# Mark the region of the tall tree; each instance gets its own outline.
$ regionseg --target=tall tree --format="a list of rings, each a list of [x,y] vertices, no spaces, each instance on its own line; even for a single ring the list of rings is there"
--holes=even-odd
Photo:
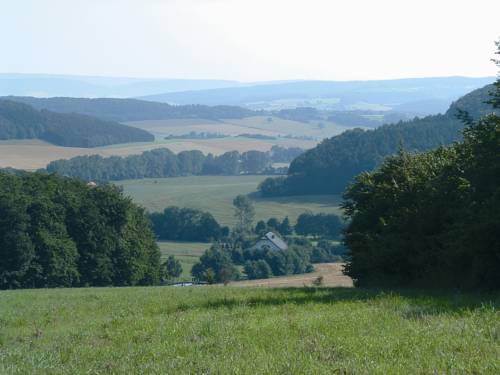
[[[235,216],[237,220],[237,224],[236,229],[242,233],[246,233],[251,231],[253,221],[255,215],[255,211],[253,203],[249,197],[244,195],[238,195],[233,201],[233,205],[235,209]]]

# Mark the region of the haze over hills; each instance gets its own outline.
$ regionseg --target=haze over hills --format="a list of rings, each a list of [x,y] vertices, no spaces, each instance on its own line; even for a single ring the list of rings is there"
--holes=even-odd
[[[113,121],[126,121],[149,120],[199,118],[208,119],[240,118],[255,115],[254,111],[244,108],[233,106],[227,106],[223,105],[210,107],[205,105],[196,105],[174,106],[164,103],[133,99],[115,98],[83,98],[61,97],[43,98],[16,96],[7,96],[2,98],[4,99],[19,102],[30,105],[39,110],[44,109],[61,113],[78,113]]]
[[[226,80],[176,79],[159,79],[155,78],[147,79],[120,77],[102,77],[71,75],[27,74],[18,74],[0,73],[0,96],[11,95],[45,97],[63,96],[76,97],[116,97],[120,98],[190,90],[212,89],[216,88],[233,87],[241,85],[239,82]]]
[[[475,120],[486,114],[494,112],[498,114],[499,110],[486,103],[494,89],[494,85],[487,85],[464,96],[452,104],[446,113],[419,118],[409,121],[381,126],[373,130],[366,130],[358,129],[348,130],[336,136],[322,141],[319,145],[296,158],[291,164],[286,178],[266,180],[261,187],[261,192],[268,196],[314,194],[334,194],[342,192],[355,176],[365,171],[371,171],[387,157],[396,153],[401,145],[409,152],[420,152],[434,149],[461,140],[465,124],[457,117],[458,109],[465,111]]]
[[[387,80],[359,81],[300,81],[278,84],[241,87],[230,87],[213,89],[167,93],[142,97],[141,99],[178,104],[195,104],[216,105],[220,104],[245,106],[255,109],[275,109],[299,107],[314,107],[324,109],[349,110],[356,109],[395,109],[404,105],[406,111],[422,114],[437,113],[436,110],[445,110],[449,104],[463,95],[475,89],[493,82],[495,77],[470,78],[466,77],[437,77],[433,78],[418,78]]]
[[[323,110],[391,110],[416,115],[443,113],[453,101],[473,90],[493,82],[495,77],[443,77],[361,81],[275,81],[247,83],[229,80],[177,79],[149,79],[118,77],[100,77],[69,75],[21,74],[0,74],[0,96],[65,97],[92,98],[135,98],[178,105],[196,104],[209,105],[227,105],[242,106],[252,109],[278,110],[286,108],[305,107],[312,107]]]

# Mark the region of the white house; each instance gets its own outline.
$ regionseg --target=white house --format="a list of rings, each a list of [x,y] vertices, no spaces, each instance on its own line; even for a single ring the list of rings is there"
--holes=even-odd
[[[268,232],[257,241],[252,247],[252,249],[264,249],[262,248],[267,247],[273,250],[287,250],[288,248],[287,244],[282,240],[279,236],[272,232]]]

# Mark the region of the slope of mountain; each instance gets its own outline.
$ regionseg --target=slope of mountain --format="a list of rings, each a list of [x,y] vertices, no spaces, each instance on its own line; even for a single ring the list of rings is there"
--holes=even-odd
[[[40,139],[57,145],[79,147],[94,147],[127,142],[145,142],[154,140],[153,135],[141,129],[131,127],[114,122],[101,120],[93,117],[74,113],[62,114],[45,110],[39,111],[26,104],[5,100],[0,100],[0,139],[4,140],[11,139]]]
[[[78,113],[96,117],[107,120],[120,121],[158,120],[171,119],[180,119],[191,118],[214,119],[241,118],[258,114],[248,109],[234,106],[227,106],[223,105],[211,107],[203,105],[196,105],[174,106],[168,104],[134,99],[98,98],[94,99],[62,97],[46,98],[24,97],[8,96],[0,99],[4,99],[24,103],[30,105],[39,110],[44,109],[61,113]]]
[[[488,85],[463,97],[451,105],[449,110],[443,115],[435,115],[396,124],[385,125],[373,130],[354,129],[346,131],[339,135],[323,141],[316,147],[299,156],[291,163],[287,177],[283,179],[268,179],[261,186],[261,192],[266,196],[281,195],[324,194],[341,193],[353,177],[364,171],[372,170],[386,157],[395,153],[401,145],[408,151],[423,151],[450,144],[460,139],[464,125],[456,116],[457,108],[466,111],[475,118],[483,114],[495,111],[490,105],[485,103],[492,86]]]
[[[27,74],[0,74],[0,95],[4,96],[11,95],[46,97],[61,96],[84,97],[131,97],[161,93],[191,90],[200,90],[238,86],[242,84],[235,81],[218,80],[174,79],[146,79],[111,77],[75,76],[67,75]]]
[[[443,100],[449,105],[452,101],[472,90],[493,82],[495,77],[472,78],[462,77],[437,77],[431,78],[361,81],[300,81],[254,86],[221,88],[217,89],[189,91],[146,96],[141,99],[178,104],[196,104],[215,105],[219,104],[236,105],[242,105],[259,109],[268,109],[271,102],[281,101],[283,106],[292,106],[299,101],[301,106],[312,106],[319,105],[330,99],[330,109],[337,109],[342,110],[355,108],[360,105],[375,104],[391,108],[399,105],[406,104],[409,111],[421,109],[420,101],[436,100],[436,105],[442,108]],[[411,102],[415,102],[415,109],[410,106]]]

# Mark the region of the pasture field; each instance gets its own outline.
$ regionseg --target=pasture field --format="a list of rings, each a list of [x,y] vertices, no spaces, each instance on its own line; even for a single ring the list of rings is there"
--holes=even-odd
[[[192,242],[164,241],[159,241],[158,244],[162,255],[162,259],[166,259],[169,255],[173,255],[182,264],[183,271],[178,281],[191,281],[192,277],[190,272],[193,265],[197,262],[199,258],[211,245],[210,243]]]
[[[22,374],[334,374],[496,374],[500,373],[500,294],[425,293],[414,291],[387,291],[344,288],[246,288],[208,286],[179,288],[171,287],[98,288],[7,291],[0,292],[0,374]]]
[[[196,176],[155,179],[117,181],[116,184],[123,187],[125,194],[129,195],[136,202],[150,211],[160,211],[169,206],[175,206],[195,208],[209,211],[221,224],[231,226],[235,223],[234,212],[232,201],[239,194],[248,194],[256,191],[259,183],[269,176],[255,175],[246,176]],[[340,196],[324,195],[326,196],[302,196],[271,198],[254,198],[256,215],[255,220],[266,220],[272,217],[283,219],[287,215],[293,223],[300,214],[306,211],[332,213],[341,213],[339,206]]]
[[[19,169],[32,170],[43,168],[51,161],[61,159],[67,159],[77,156],[85,155],[118,156],[126,156],[160,148],[167,148],[176,153],[187,150],[199,150],[206,154],[210,153],[218,155],[228,151],[237,150],[241,152],[252,150],[267,151],[274,145],[280,145],[284,147],[300,147],[306,149],[314,147],[317,141],[289,139],[282,138],[274,140],[263,140],[240,137],[228,137],[217,139],[175,139],[167,140],[159,139],[153,142],[117,144],[103,147],[91,148],[65,147],[53,145],[49,143],[35,139],[29,140],[16,140],[0,141],[0,168],[11,167]]]

